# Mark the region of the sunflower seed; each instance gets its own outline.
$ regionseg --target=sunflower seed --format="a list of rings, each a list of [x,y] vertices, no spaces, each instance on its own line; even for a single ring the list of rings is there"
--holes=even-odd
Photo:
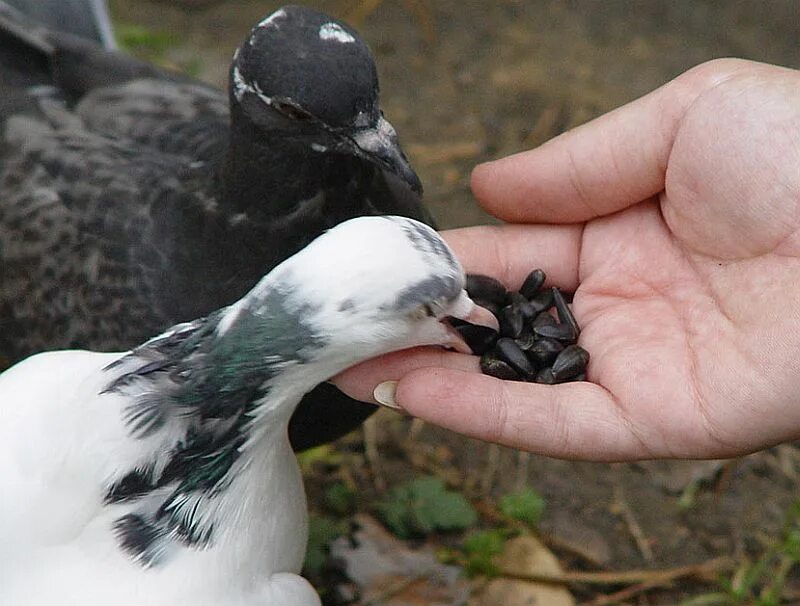
[[[540,269],[535,269],[527,276],[519,291],[526,299],[530,299],[537,295],[546,279],[546,274]]]
[[[557,314],[561,323],[571,327],[576,340],[580,334],[580,328],[561,291],[554,287],[552,288],[554,304]]]
[[[555,325],[546,325],[534,327],[534,333],[541,337],[554,339],[568,343],[574,343],[577,337],[572,327],[566,324],[557,324]]]
[[[507,304],[508,300],[508,294],[504,285],[497,280],[488,276],[477,274],[471,274],[466,276],[466,282],[465,289],[471,298],[477,302],[479,301],[492,303],[499,308]]]
[[[515,338],[519,337],[522,332],[525,321],[519,308],[512,305],[508,305],[500,310],[498,317],[501,335],[505,337]]]
[[[544,366],[551,365],[555,360],[559,353],[564,350],[564,345],[558,341],[551,339],[541,338],[536,340],[530,348],[525,351],[527,355],[533,364],[540,368]]]
[[[525,378],[535,376],[535,369],[525,354],[514,340],[509,338],[500,338],[496,345],[496,351],[499,357],[506,362]]]
[[[482,355],[491,349],[495,345],[500,335],[494,330],[488,327],[466,323],[454,327],[470,348],[475,355]]]
[[[590,358],[589,353],[584,349],[577,345],[570,345],[563,350],[557,357],[553,363],[552,372],[557,381],[562,381],[573,378],[585,372],[587,366]]]
[[[499,358],[496,352],[493,350],[482,355],[480,361],[480,366],[481,370],[484,374],[489,375],[502,380],[520,380],[520,375],[505,361]]]
[[[535,313],[539,313],[553,307],[553,295],[552,290],[544,290],[541,291],[533,297],[529,299],[530,304],[532,305]]]

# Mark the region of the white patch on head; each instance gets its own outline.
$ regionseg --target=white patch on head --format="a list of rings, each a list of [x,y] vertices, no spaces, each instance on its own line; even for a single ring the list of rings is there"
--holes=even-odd
[[[265,18],[260,22],[257,25],[258,28],[269,27],[273,27],[278,28],[277,20],[286,17],[286,13],[284,9],[279,9]]]
[[[241,101],[245,93],[249,92],[258,96],[262,101],[268,105],[271,105],[271,97],[265,95],[257,84],[251,84],[246,81],[239,70],[237,65],[233,67],[233,90],[235,98],[239,101]]]
[[[341,43],[354,43],[355,39],[352,35],[345,31],[339,24],[333,22],[329,22],[322,25],[319,30],[319,36],[321,40],[328,41],[332,40]]]
[[[245,93],[245,92],[252,91],[252,89],[246,82],[239,71],[238,66],[234,66],[233,71],[233,81],[234,95],[238,101],[241,101]]]
[[[327,151],[327,147],[323,145],[316,143],[312,143],[310,147],[313,151],[317,152],[322,153]]]

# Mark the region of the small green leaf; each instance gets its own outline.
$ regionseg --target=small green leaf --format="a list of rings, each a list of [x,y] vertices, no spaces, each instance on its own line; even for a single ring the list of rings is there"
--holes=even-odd
[[[311,515],[309,519],[309,535],[304,566],[304,569],[310,574],[314,574],[318,573],[325,563],[328,555],[328,546],[335,539],[347,532],[347,522],[326,517]]]
[[[118,24],[115,29],[117,39],[121,47],[128,52],[133,52],[153,60],[160,60],[170,48],[176,46],[177,41],[174,35],[168,32],[151,30],[140,25],[130,24]]]
[[[543,514],[545,507],[545,502],[542,496],[530,488],[526,488],[521,491],[516,493],[506,495],[501,498],[499,508],[504,515],[533,526],[539,523]]]
[[[494,563],[494,558],[503,552],[509,533],[504,529],[492,529],[494,530],[478,531],[471,533],[465,538],[462,546],[465,558],[463,566],[466,573],[471,577],[480,575],[495,576],[498,571],[497,567]]]
[[[477,523],[478,516],[471,504],[460,494],[447,490],[440,479],[430,476],[423,476],[398,487],[389,492],[382,502],[378,504],[377,513],[380,518],[393,533],[402,538],[425,535],[437,531],[447,531],[462,530]]]
[[[337,482],[327,488],[323,496],[323,501],[326,508],[337,515],[342,516],[353,513],[356,503],[356,495],[355,491],[342,482]]]
[[[324,444],[305,451],[297,455],[298,460],[301,470],[304,474],[309,473],[314,466],[321,463],[329,465],[335,465],[341,462],[342,458],[341,454],[336,451],[333,445],[329,444]]]

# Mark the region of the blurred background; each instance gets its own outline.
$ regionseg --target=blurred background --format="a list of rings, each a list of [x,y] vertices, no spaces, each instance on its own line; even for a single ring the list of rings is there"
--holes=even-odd
[[[362,431],[301,457],[314,515],[307,573],[323,591],[327,604],[554,604],[800,604],[800,512],[797,507],[800,449],[789,444],[736,461],[669,462],[605,465],[556,461],[472,441],[382,410]],[[331,0],[307,3],[354,24],[374,50],[381,78],[382,103],[424,185],[428,204],[443,228],[491,221],[475,204],[468,189],[470,169],[478,162],[536,146],[559,133],[644,94],[696,64],[717,57],[734,56],[800,68],[800,3],[790,0],[722,2],[707,0],[511,0],[491,2],[455,0]],[[224,87],[229,59],[251,27],[280,3],[255,0],[109,0],[118,37],[126,51]],[[521,582],[518,577],[554,581],[563,583]]]

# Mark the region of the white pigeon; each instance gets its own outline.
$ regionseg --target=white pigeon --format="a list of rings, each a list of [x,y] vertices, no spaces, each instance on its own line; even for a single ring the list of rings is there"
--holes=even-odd
[[[0,604],[22,606],[317,606],[320,602],[315,590],[299,575],[307,538],[307,510],[300,474],[287,438],[287,422],[302,396],[320,382],[361,361],[390,351],[431,344],[466,347],[446,321],[446,317],[489,319],[465,294],[463,270],[447,246],[427,225],[400,217],[360,217],[338,225],[269,273],[241,300],[202,319],[179,325],[127,353],[51,352],[29,357],[0,376]]]

